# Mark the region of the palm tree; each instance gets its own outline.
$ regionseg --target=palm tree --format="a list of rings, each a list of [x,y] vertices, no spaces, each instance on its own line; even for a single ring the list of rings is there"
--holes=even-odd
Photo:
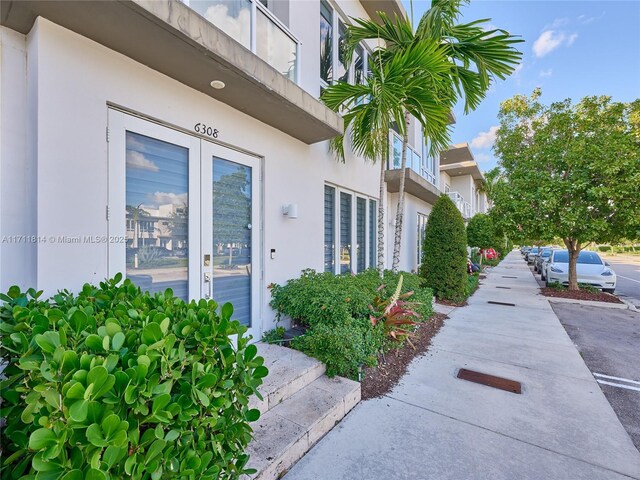
[[[513,72],[523,56],[513,45],[523,41],[500,29],[484,30],[482,26],[491,19],[483,19],[464,24],[456,24],[460,11],[460,6],[469,0],[432,0],[431,8],[422,16],[415,32],[409,19],[395,16],[394,21],[380,11],[381,24],[367,19],[354,19],[355,24],[347,29],[346,56],[348,60],[361,41],[376,39],[384,41],[386,47],[380,56],[383,62],[393,61],[394,56],[419,42],[428,41],[435,42],[447,59],[449,67],[444,79],[434,84],[425,80],[424,88],[436,88],[442,96],[452,95],[455,102],[462,97],[465,113],[475,109],[483,99],[495,78],[504,79]],[[429,154],[435,156],[449,144],[448,122],[442,123],[428,115],[424,120],[417,118],[424,130],[425,139],[429,142]],[[404,176],[402,174],[399,189],[394,241],[393,270],[398,271],[404,216]],[[403,117],[404,122],[401,170],[405,171],[408,145],[409,112],[405,110]]]
[[[349,131],[353,152],[374,162],[379,160],[381,164],[380,185],[380,200],[382,200],[385,189],[384,176],[389,150],[388,140],[390,127],[395,121],[402,135],[406,134],[406,124],[404,120],[406,112],[425,123],[427,117],[431,119],[430,125],[446,125],[452,104],[452,96],[441,95],[440,89],[436,88],[450,68],[447,58],[437,44],[429,39],[414,44],[400,52],[387,61],[382,59],[385,53],[383,49],[377,50],[370,65],[370,75],[360,84],[336,83],[325,89],[321,96],[325,104],[334,111],[343,112],[345,132]],[[384,204],[378,201],[378,252],[377,267],[381,274],[384,268]],[[332,149],[337,152],[339,158],[344,162],[344,134],[331,141]]]

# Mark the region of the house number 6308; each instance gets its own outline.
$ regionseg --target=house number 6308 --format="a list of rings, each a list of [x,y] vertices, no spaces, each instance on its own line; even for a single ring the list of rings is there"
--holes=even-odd
[[[202,123],[198,123],[194,126],[194,130],[199,133],[205,135],[209,136],[213,138],[218,138],[219,131],[211,126],[207,126],[206,124]]]

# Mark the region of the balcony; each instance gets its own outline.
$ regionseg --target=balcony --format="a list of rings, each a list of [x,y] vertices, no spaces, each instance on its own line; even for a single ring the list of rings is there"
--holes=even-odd
[[[281,22],[258,0],[180,0],[206,20],[218,28],[273,67],[292,82],[299,83],[300,74],[298,60],[301,56],[301,44],[285,25]]]
[[[30,33],[36,18],[41,17],[126,56],[179,82],[308,144],[312,144],[335,137],[343,132],[343,119],[296,84],[300,74],[299,56],[300,44],[277,19],[256,0],[226,1],[191,0],[192,8],[177,0],[66,1],[58,2],[43,0],[26,1],[4,0],[0,3],[2,25],[24,34]],[[227,84],[223,90],[213,90],[211,80],[219,80]],[[209,20],[193,9],[198,3],[203,13]]]
[[[455,192],[448,192],[447,194],[451,199],[454,203],[462,215],[465,220],[467,220],[473,216],[473,213],[471,205],[469,202],[464,201],[464,199],[460,193],[453,191]]]
[[[434,186],[436,185],[436,179],[431,169],[429,169],[429,159],[425,156],[421,155],[412,147],[408,145],[406,167],[412,170],[425,179]],[[402,139],[396,132],[392,132],[390,138],[391,149],[388,170],[401,169],[402,147]]]

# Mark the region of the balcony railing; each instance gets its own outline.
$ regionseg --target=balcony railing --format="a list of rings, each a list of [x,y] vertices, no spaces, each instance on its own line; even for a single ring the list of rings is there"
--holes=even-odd
[[[410,168],[420,175],[432,184],[436,186],[436,180],[435,176],[427,167],[421,155],[412,147],[408,145],[406,166]],[[390,141],[390,156],[389,163],[387,167],[388,170],[401,169],[402,149],[403,142],[401,138],[396,132],[391,132]]]
[[[465,219],[468,219],[472,217],[472,208],[470,203],[465,201],[461,194],[455,191],[451,191],[446,194],[453,200],[453,201],[460,212]]]
[[[258,0],[180,0],[211,23],[262,59],[292,81],[299,83],[299,64],[301,44],[285,25],[281,22]]]

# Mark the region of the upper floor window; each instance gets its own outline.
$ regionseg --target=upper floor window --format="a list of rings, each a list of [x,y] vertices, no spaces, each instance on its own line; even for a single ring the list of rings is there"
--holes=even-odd
[[[322,80],[328,84],[332,83],[333,65],[333,11],[329,5],[325,2],[321,0],[320,7],[321,16],[320,21],[320,75]]]
[[[337,77],[337,81],[349,82],[349,65],[346,61],[346,41],[346,28],[343,22],[338,21],[338,48]]]

